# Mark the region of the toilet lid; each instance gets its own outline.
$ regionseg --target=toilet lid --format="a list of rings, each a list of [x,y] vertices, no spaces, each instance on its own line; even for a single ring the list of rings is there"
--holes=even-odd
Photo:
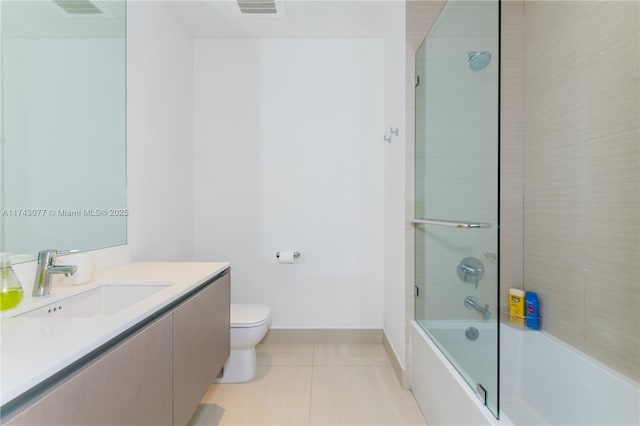
[[[271,315],[270,307],[266,305],[254,304],[230,304],[230,327],[253,327],[258,326],[270,321]]]

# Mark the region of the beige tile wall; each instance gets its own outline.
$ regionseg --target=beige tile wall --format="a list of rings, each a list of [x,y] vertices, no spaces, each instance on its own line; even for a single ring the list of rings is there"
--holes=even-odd
[[[524,138],[523,129],[524,77],[524,35],[523,31],[524,17],[524,5],[522,0],[503,1],[501,11],[501,112],[500,147],[501,153],[500,172],[500,300],[502,304],[506,303],[509,288],[523,288],[523,171],[523,148]],[[506,306],[501,306],[501,311],[507,311]]]
[[[508,287],[525,287],[540,294],[546,330],[637,381],[640,377],[640,155],[639,64],[640,38],[638,2],[548,2],[515,0],[502,3],[501,138],[501,300],[505,300]],[[407,9],[407,165],[413,165],[414,93],[412,84],[415,52],[445,2],[408,1]],[[413,229],[407,216],[407,318],[413,319]],[[413,167],[407,167],[407,213],[413,212]]]
[[[640,86],[640,51],[639,2],[559,2],[525,1],[524,122],[525,145],[524,154],[524,281],[526,290],[538,291],[541,301],[544,329],[635,380],[640,381]]]

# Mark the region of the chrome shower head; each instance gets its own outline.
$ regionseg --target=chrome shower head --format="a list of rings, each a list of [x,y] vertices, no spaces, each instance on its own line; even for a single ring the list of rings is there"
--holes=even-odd
[[[470,51],[466,53],[466,58],[469,63],[470,70],[477,71],[483,69],[490,63],[492,57],[490,53],[486,51],[480,52],[474,51]]]

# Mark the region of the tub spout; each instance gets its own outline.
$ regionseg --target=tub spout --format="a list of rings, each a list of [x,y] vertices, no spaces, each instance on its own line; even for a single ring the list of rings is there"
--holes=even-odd
[[[483,306],[480,304],[474,296],[467,296],[464,301],[464,306],[469,309],[473,309],[481,313],[484,319],[489,319],[491,315],[488,303]]]

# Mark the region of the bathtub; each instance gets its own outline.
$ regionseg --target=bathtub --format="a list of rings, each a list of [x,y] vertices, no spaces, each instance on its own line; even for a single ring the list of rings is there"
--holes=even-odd
[[[472,389],[416,322],[412,320],[411,335],[411,370],[412,390],[429,424],[434,425],[634,425],[640,424],[640,389],[638,384],[576,350],[543,331],[524,331],[505,324],[500,324],[500,420],[496,419],[480,401]],[[486,322],[454,321],[430,322],[432,333],[442,340],[447,340],[447,347],[452,356],[462,359],[469,372],[489,389],[497,389],[495,374],[480,369],[482,362],[473,362],[483,355],[478,353],[495,347],[495,333],[485,331],[492,326]],[[469,325],[480,329],[480,337],[475,341],[467,341],[464,332]]]

